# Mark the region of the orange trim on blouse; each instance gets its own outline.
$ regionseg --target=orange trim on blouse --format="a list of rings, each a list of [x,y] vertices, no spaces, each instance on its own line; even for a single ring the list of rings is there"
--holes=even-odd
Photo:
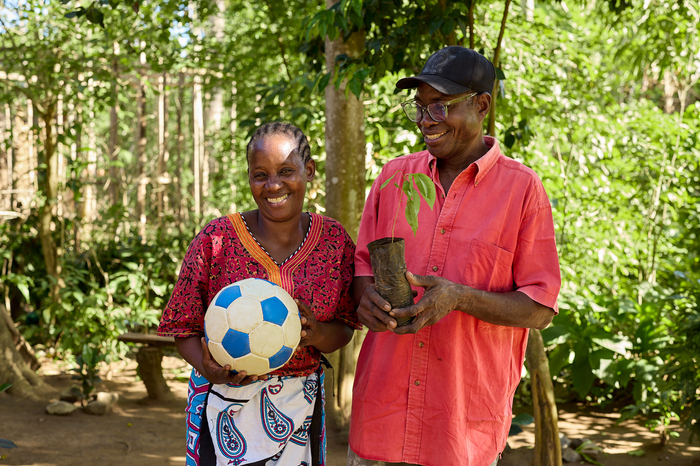
[[[301,247],[280,267],[275,262],[259,244],[249,231],[244,222],[241,213],[236,213],[227,215],[233,226],[239,239],[245,248],[257,262],[259,262],[266,270],[270,280],[280,286],[291,295],[294,296],[294,287],[293,274],[297,267],[302,264],[306,260],[317,244],[320,239],[323,228],[323,217],[313,213],[309,213],[312,218],[310,229]]]

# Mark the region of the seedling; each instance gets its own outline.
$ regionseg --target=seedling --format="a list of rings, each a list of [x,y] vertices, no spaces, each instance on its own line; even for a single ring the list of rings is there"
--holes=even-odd
[[[420,210],[420,198],[423,197],[432,211],[436,198],[436,190],[432,181],[427,175],[420,173],[412,173],[400,175],[398,171],[388,179],[381,185],[380,189],[384,189],[394,179],[393,185],[407,197],[407,201],[405,211],[405,217],[412,229],[414,236],[417,234],[418,224],[418,214]],[[395,227],[399,209],[397,209],[392,226],[391,236],[393,241]],[[400,181],[403,184],[399,185]]]

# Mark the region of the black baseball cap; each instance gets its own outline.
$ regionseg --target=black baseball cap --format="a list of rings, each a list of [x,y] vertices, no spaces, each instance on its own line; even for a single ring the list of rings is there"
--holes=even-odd
[[[425,64],[421,72],[417,76],[400,79],[395,86],[399,89],[409,89],[416,88],[422,82],[429,85],[443,94],[452,95],[464,93],[470,90],[492,94],[495,80],[495,68],[489,60],[479,53],[471,49],[459,46],[447,46],[431,55]]]

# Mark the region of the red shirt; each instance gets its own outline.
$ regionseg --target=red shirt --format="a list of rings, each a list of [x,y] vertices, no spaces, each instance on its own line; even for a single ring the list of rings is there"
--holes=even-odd
[[[433,466],[481,466],[490,464],[505,447],[511,420],[513,394],[520,380],[529,330],[489,324],[463,312],[456,311],[413,335],[397,335],[391,332],[369,333],[364,341],[358,362],[354,385],[350,440],[351,449],[363,458],[391,462],[405,462]],[[387,163],[371,188],[362,217],[355,260],[355,276],[372,276],[367,244],[373,240],[390,236],[395,215],[399,208],[394,236],[405,238],[407,270],[420,275],[436,275],[482,290],[497,292],[520,291],[541,304],[555,309],[561,281],[550,202],[535,171],[501,154],[495,138],[484,137],[491,149],[456,178],[446,195],[440,183],[435,158],[426,151],[400,157]],[[381,191],[380,186],[398,171],[405,173],[423,173],[432,178],[437,190],[437,200],[432,211],[422,199],[417,236],[413,234],[404,216],[405,200],[391,182]],[[416,301],[422,297],[423,289],[419,287]]]

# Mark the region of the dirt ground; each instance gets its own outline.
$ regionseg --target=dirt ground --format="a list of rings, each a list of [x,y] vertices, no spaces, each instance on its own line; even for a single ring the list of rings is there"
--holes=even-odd
[[[164,374],[175,397],[175,401],[165,404],[152,404],[142,403],[146,395],[145,387],[136,377],[136,365],[132,360],[113,365],[102,372],[103,381],[98,390],[119,393],[119,404],[113,413],[103,416],[90,415],[78,410],[68,416],[54,416],[45,414],[46,401],[38,402],[17,399],[4,393],[0,394],[0,438],[11,440],[19,447],[15,449],[0,449],[0,465],[65,466],[99,465],[108,466],[184,465],[184,410],[187,386],[184,378],[188,372],[181,359],[167,356],[164,360]],[[587,437],[603,448],[604,453],[599,460],[604,466],[645,466],[658,465],[681,466],[700,466],[700,439],[689,445],[686,433],[673,440],[662,450],[649,451],[642,457],[629,456],[627,452],[637,450],[652,443],[657,438],[636,419],[615,426],[616,415],[567,405],[560,409],[560,430],[570,438]],[[505,452],[498,466],[530,466],[534,437],[531,426],[525,426],[524,432],[509,438],[510,449]],[[59,391],[76,382],[62,368],[53,364],[44,364],[39,372],[50,385],[56,388],[55,400]],[[328,466],[344,466],[347,449],[347,436],[330,433],[328,445]]]

